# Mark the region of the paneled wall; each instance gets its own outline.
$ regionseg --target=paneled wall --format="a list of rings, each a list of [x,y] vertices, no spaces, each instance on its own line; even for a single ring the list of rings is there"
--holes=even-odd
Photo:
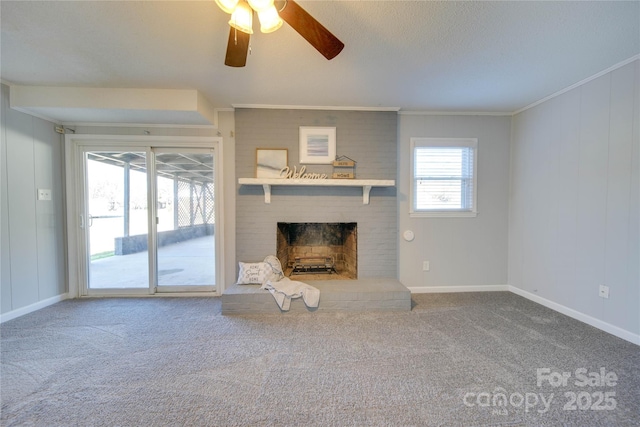
[[[515,116],[513,129],[509,248],[509,284],[519,289],[636,335],[640,332],[640,302],[639,201],[640,187],[639,160],[640,153],[639,120],[639,61],[637,60]],[[610,297],[605,299],[598,297],[599,285],[610,286]]]
[[[6,314],[64,295],[66,291],[65,233],[63,211],[63,161],[61,136],[55,132],[53,123],[9,109],[9,88],[2,84],[1,181],[1,286],[1,313]],[[37,200],[37,189],[51,189],[52,201]]]
[[[397,277],[397,224],[395,188],[372,188],[370,205],[363,205],[362,188],[292,187],[273,187],[270,204],[265,204],[262,186],[237,186],[236,214],[237,260],[247,262],[259,261],[276,252],[277,222],[358,222],[358,277]],[[356,175],[361,179],[396,179],[396,144],[397,114],[393,112],[238,109],[235,114],[236,134],[236,177],[255,177],[256,148],[288,148],[289,166],[299,166],[299,126],[328,126],[337,128],[337,154],[347,156],[357,161]],[[307,171],[331,174],[333,167],[326,165],[307,165]]]
[[[399,239],[399,280],[406,286],[417,292],[437,291],[489,290],[496,286],[507,287],[508,199],[509,177],[509,150],[511,118],[506,116],[401,114],[399,120],[399,133],[398,156],[399,160],[398,213],[400,232],[412,230],[416,238],[410,242]],[[476,218],[413,218],[409,216],[410,204],[410,141],[412,137],[478,138],[478,192],[477,196],[478,214]],[[423,261],[429,261],[430,271],[423,271]]]

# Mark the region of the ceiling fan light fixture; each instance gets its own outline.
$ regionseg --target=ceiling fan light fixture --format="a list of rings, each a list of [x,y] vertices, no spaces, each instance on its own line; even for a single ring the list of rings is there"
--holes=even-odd
[[[269,8],[258,11],[258,15],[261,26],[261,33],[269,33],[273,32],[277,30],[283,25],[283,21],[280,17],[273,3]]]
[[[216,3],[225,13],[232,14],[236,7],[239,1],[240,0],[215,0]]]
[[[240,31],[244,32],[248,34],[253,34],[252,26],[253,22],[253,11],[249,5],[246,1],[240,1],[237,5],[232,14],[229,23],[230,26]]]
[[[274,0],[248,0],[250,5],[255,11],[260,12],[264,10],[269,8],[274,7]]]

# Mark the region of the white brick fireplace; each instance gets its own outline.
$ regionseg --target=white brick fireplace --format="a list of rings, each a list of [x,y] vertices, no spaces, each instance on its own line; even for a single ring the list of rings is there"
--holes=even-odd
[[[363,204],[362,187],[313,187],[281,186],[272,188],[271,203],[265,203],[263,188],[259,186],[238,185],[236,201],[236,257],[238,261],[253,262],[262,260],[266,256],[277,252],[277,223],[357,223],[357,278],[397,277],[397,210],[396,189],[392,187],[374,187],[371,191],[369,204]],[[235,114],[236,126],[236,178],[255,178],[255,148],[288,148],[288,166],[299,166],[298,158],[299,126],[336,126],[338,155],[345,155],[357,161],[357,179],[396,180],[397,148],[396,138],[397,114],[393,112],[328,111],[247,109],[238,109]],[[310,172],[331,173],[331,165],[306,165]]]

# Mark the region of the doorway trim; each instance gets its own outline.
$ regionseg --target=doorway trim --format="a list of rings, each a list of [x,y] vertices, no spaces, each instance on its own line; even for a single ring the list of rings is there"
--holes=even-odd
[[[225,278],[224,245],[224,197],[223,170],[224,160],[222,137],[158,136],[67,134],[65,138],[65,176],[66,210],[67,261],[69,287],[69,298],[86,296],[82,285],[87,283],[87,267],[83,257],[85,233],[81,227],[84,199],[83,194],[84,164],[82,152],[85,147],[108,145],[114,147],[170,147],[211,148],[215,150],[217,159],[215,171],[216,193],[216,231],[215,235],[216,245],[216,292],[190,292],[185,294],[167,293],[158,293],[144,294],[128,292],[124,290],[108,290],[103,295],[116,296],[204,296],[220,296],[224,290]]]

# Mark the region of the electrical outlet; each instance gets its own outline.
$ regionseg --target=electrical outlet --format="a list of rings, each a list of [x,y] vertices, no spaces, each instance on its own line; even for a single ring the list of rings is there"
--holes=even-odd
[[[604,285],[600,285],[599,288],[599,296],[602,298],[608,299],[609,297],[609,286]]]
[[[423,261],[423,271],[430,271],[430,262],[428,261]]]
[[[44,201],[51,201],[52,199],[51,189],[38,189],[37,200]]]

